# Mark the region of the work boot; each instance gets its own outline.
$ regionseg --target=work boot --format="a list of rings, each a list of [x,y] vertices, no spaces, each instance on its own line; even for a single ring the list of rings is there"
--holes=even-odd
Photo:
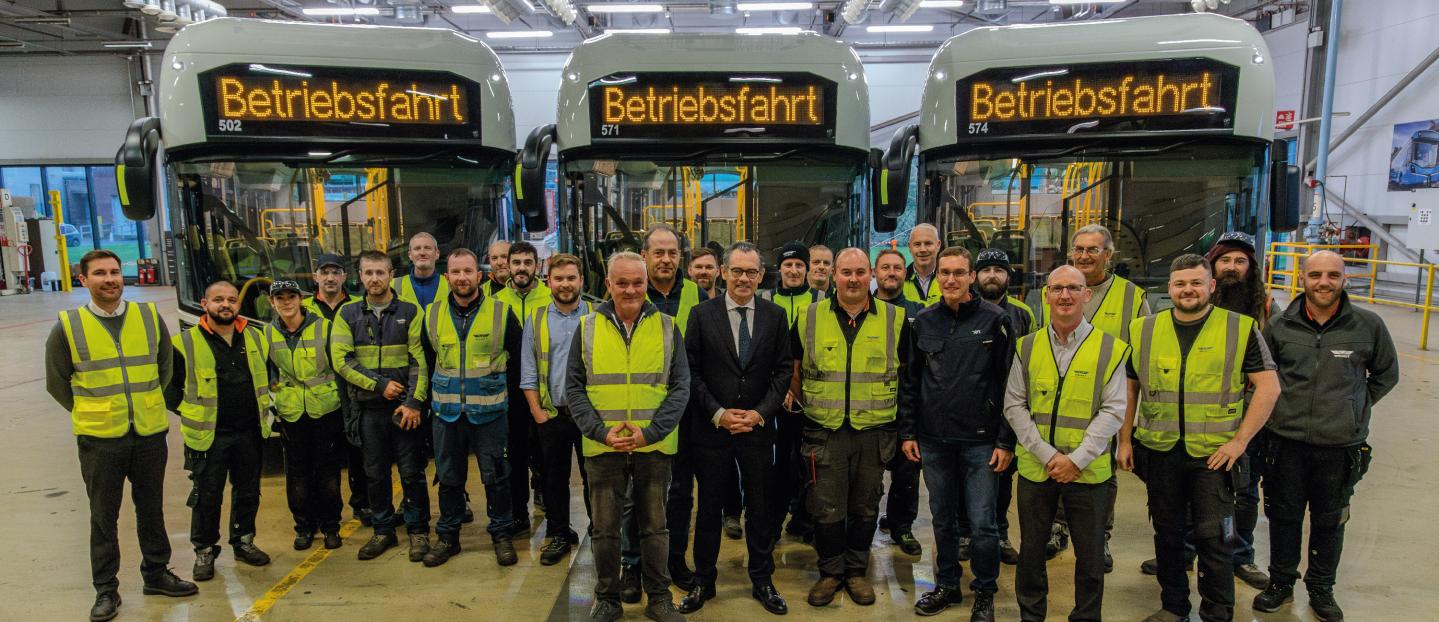
[[[922,552],[922,545],[913,534],[910,530],[899,531],[891,529],[891,537],[895,544],[897,544],[903,553],[912,556],[919,556]]]
[[[439,534],[435,545],[430,548],[423,558],[423,565],[427,567],[435,567],[443,564],[451,558],[461,552],[458,534]]]
[[[1187,615],[1182,616],[1164,609],[1161,609],[1145,618],[1143,622],[1188,622],[1189,619]]]
[[[121,598],[117,591],[106,591],[98,594],[89,615],[90,622],[104,622],[115,618],[118,614],[118,609],[121,603]]]
[[[143,595],[158,595],[172,597],[184,597],[193,595],[198,593],[198,587],[193,583],[181,579],[167,568],[162,572],[146,578],[142,591]]]
[[[516,564],[518,560],[517,552],[511,539],[506,538],[494,541],[495,554],[498,565],[503,566],[510,566]]]
[[[314,533],[297,533],[294,540],[293,545],[294,550],[299,551],[309,550],[313,544],[314,538]]]
[[[1157,558],[1151,558],[1141,563],[1140,569],[1143,574],[1153,576],[1158,574]],[[1192,572],[1194,568],[1195,559],[1187,559],[1185,568],[1186,572]],[[1238,574],[1236,566],[1236,575]],[[1266,586],[1267,584],[1267,576],[1266,578]],[[1262,587],[1257,588],[1262,590]]]
[[[355,519],[360,521],[361,525],[365,527],[373,527],[373,512],[368,508],[358,508],[353,511]]]
[[[540,563],[545,566],[554,565],[560,562],[568,555],[571,550],[571,543],[563,536],[550,537],[546,545],[541,549]]]
[[[1054,525],[1052,529],[1051,537],[1046,545],[1046,555],[1047,559],[1052,559],[1068,548],[1068,535],[1062,526]]]
[[[253,544],[254,534],[241,536],[240,541],[232,545],[233,554],[236,560],[245,564],[259,567],[268,565],[271,561],[270,556]]]
[[[641,582],[639,570],[636,567],[622,564],[621,587],[621,600],[626,603],[634,604],[639,602],[641,598]]]
[[[1106,538],[1103,549],[1104,573],[1108,574],[1113,571],[1114,564],[1109,542]]]
[[[395,533],[375,533],[368,542],[359,549],[358,554],[358,560],[370,560],[376,558],[392,547],[398,546],[397,539]]]
[[[923,594],[914,606],[915,614],[922,616],[933,616],[943,612],[952,606],[962,603],[964,597],[959,587],[936,586],[935,590]]]
[[[843,586],[843,582],[838,577],[822,576],[812,587],[808,594],[807,599],[808,604],[815,607],[821,607],[829,605],[833,600],[836,594]]]
[[[1254,563],[1247,563],[1234,565],[1234,576],[1253,588],[1262,590],[1268,586],[1269,582],[1269,576]]]
[[[1257,595],[1254,600],[1252,606],[1254,610],[1267,613],[1276,611],[1285,604],[1293,600],[1293,585],[1282,585],[1271,582],[1264,591]]]
[[[971,618],[971,622],[995,622],[994,607],[994,598],[993,593],[984,591],[978,591],[974,593],[975,601],[972,607]]]
[[[958,560],[962,562],[971,560],[972,556],[972,538],[968,537],[960,537],[958,540]]]
[[[594,622],[613,622],[619,620],[623,617],[623,610],[620,604],[614,601],[606,600],[599,600],[595,604],[590,613],[589,621]]]
[[[723,520],[723,526],[726,536],[730,539],[735,540],[739,540],[743,538],[743,529],[739,516],[726,516]]]
[[[196,551],[196,557],[192,572],[193,580],[199,582],[207,581],[213,578],[215,573],[214,566],[215,560],[222,548],[217,545],[213,545],[204,549]]]
[[[1019,555],[1017,550],[1007,538],[999,540],[1001,563],[1013,566],[1018,564]]]
[[[324,548],[332,550],[340,548],[342,546],[343,542],[341,537],[337,531],[324,532],[323,543]]]
[[[866,578],[862,576],[854,576],[845,578],[845,589],[853,602],[859,605],[870,605],[874,603],[876,599],[873,588]]]
[[[675,606],[667,592],[665,595],[657,599],[652,599],[647,606],[645,610],[645,617],[656,622],[686,622],[686,618],[676,610]]]
[[[1337,603],[1331,589],[1311,589],[1309,593],[1309,604],[1316,617],[1323,622],[1341,622],[1345,619],[1343,612]]]
[[[409,550],[408,557],[411,562],[421,562],[429,551],[430,547],[429,537],[427,533],[409,533]]]

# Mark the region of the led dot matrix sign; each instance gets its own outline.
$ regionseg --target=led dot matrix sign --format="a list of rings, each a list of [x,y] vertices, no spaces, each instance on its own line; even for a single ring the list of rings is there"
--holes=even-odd
[[[1232,127],[1237,96],[1238,70],[1231,66],[1204,58],[1110,64],[1093,64],[989,69],[956,82],[956,103],[959,114],[959,135],[970,138],[1057,134],[1082,134],[1185,130],[1229,131]]]
[[[207,134],[212,138],[264,137],[269,138],[365,138],[386,137],[427,140],[480,140],[479,87],[475,82],[445,72],[252,64],[235,64],[208,71],[199,77]]]
[[[610,75],[589,84],[592,138],[599,140],[698,138],[728,138],[751,140],[757,138],[811,139],[832,142],[834,137],[835,83],[810,74],[643,73]]]

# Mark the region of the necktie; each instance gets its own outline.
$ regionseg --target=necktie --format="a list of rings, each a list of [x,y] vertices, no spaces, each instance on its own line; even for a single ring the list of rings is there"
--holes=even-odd
[[[736,310],[739,314],[738,343],[738,357],[742,366],[746,366],[749,361],[751,342],[751,338],[747,316],[748,307],[736,307]]]

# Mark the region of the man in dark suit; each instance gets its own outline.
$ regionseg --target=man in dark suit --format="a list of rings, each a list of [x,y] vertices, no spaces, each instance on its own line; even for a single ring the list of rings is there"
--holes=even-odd
[[[695,520],[694,553],[696,585],[678,606],[682,614],[697,611],[715,595],[716,563],[720,546],[722,508],[726,490],[733,486],[737,461],[743,491],[746,540],[753,597],[771,613],[781,615],[787,612],[787,604],[774,588],[771,578],[774,569],[773,552],[778,530],[770,517],[771,483],[774,473],[775,429],[793,368],[787,339],[788,321],[782,307],[756,297],[754,292],[764,273],[758,248],[747,242],[735,242],[724,254],[722,271],[729,289],[721,296],[695,305],[685,334],[687,354],[693,370],[690,409],[686,426],[699,488],[698,512]]]

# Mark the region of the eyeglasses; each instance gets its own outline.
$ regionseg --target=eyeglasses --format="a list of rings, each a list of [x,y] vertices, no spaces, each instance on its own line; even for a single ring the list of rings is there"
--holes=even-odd
[[[1107,250],[1105,247],[1074,247],[1070,250],[1072,255],[1081,255],[1098,256]]]
[[[758,278],[762,271],[758,269],[752,269],[730,268],[727,272],[731,278],[736,278],[746,277],[752,279]]]
[[[964,278],[972,273],[968,270],[945,270],[941,269],[939,272],[939,276],[944,277],[949,276],[947,277]]]
[[[1072,296],[1076,296],[1087,289],[1087,287],[1079,285],[1060,285],[1058,286],[1051,286],[1047,288],[1048,292],[1055,294],[1068,294]]]

